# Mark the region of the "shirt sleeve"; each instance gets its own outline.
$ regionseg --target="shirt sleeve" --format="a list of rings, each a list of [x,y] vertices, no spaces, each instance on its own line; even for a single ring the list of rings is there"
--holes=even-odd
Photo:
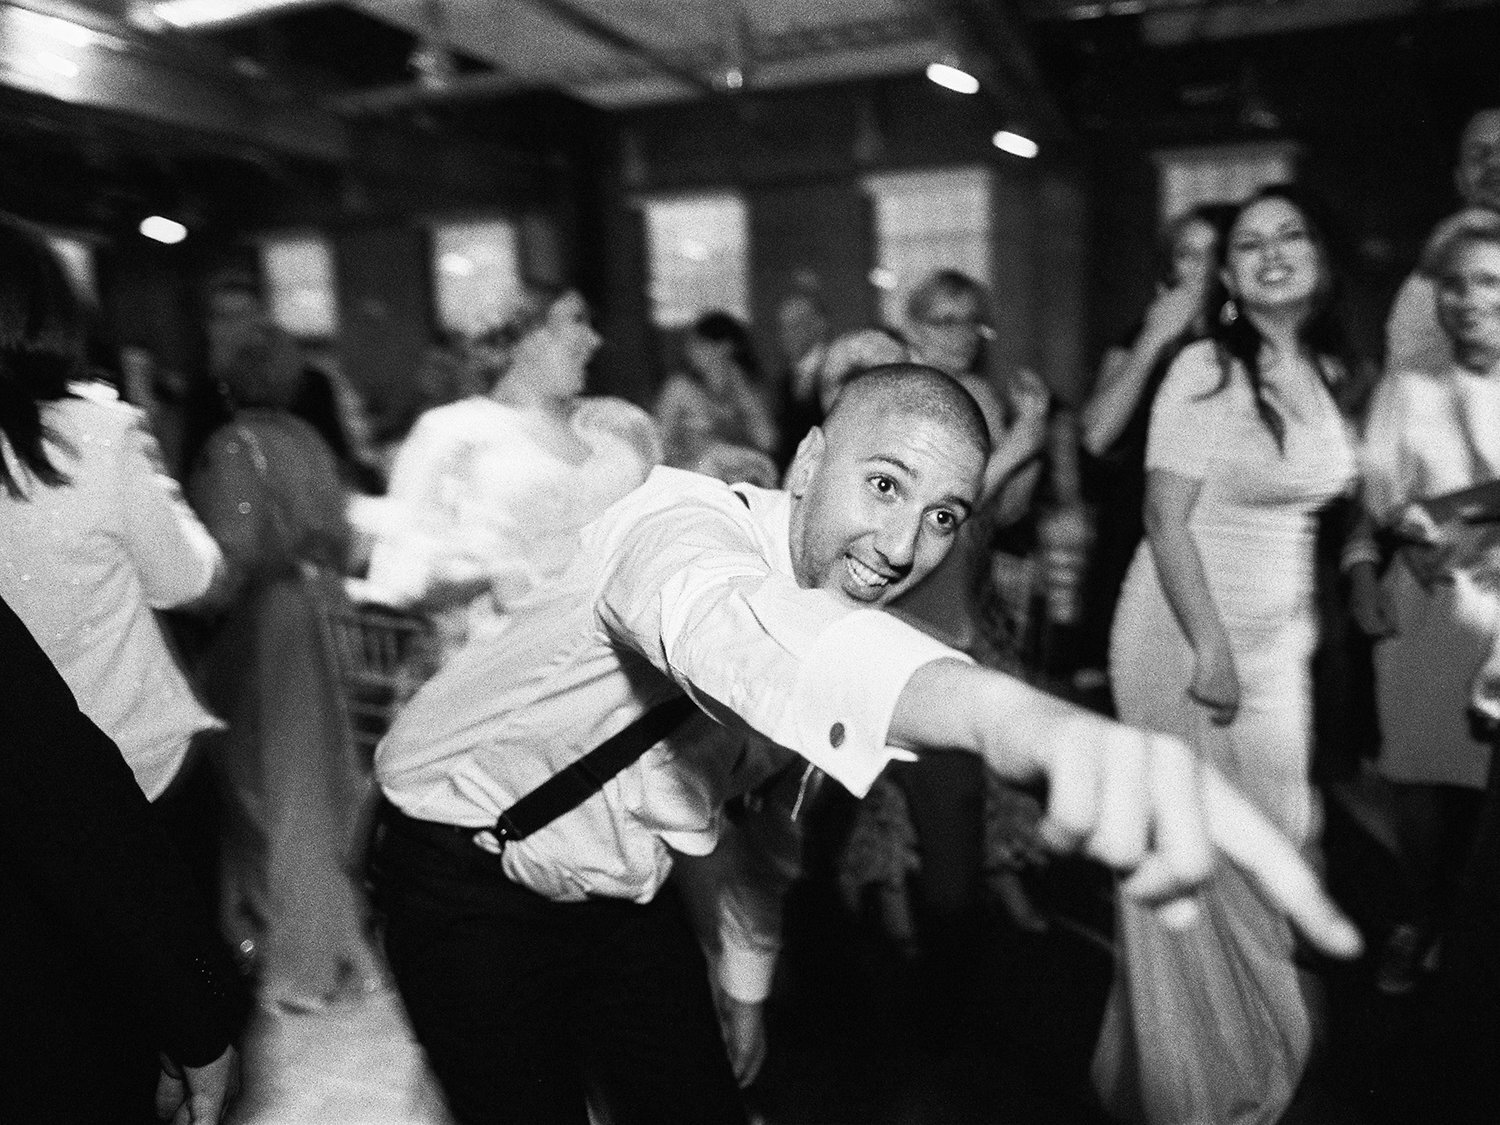
[[[182,605],[204,595],[223,560],[221,549],[183,497],[177,482],[166,470],[160,449],[143,422],[139,417],[122,433],[115,472],[127,551],[151,606],[160,609]]]
[[[749,531],[726,509],[699,497],[688,497],[641,517],[630,505],[615,509],[615,534],[596,602],[602,627],[617,642],[635,650],[688,691],[702,707],[721,722],[740,720],[767,738],[798,753],[858,796],[864,794],[888,761],[903,754],[887,746],[887,733],[899,694],[915,670],[936,659],[968,659],[880,610],[852,609],[830,592],[803,589],[773,568]],[[724,504],[738,503],[726,489]]]
[[[461,586],[483,578],[501,564],[496,561],[502,545],[486,534],[487,525],[465,521],[463,514],[475,503],[474,484],[463,470],[469,447],[461,433],[451,430],[451,419],[430,414],[419,421],[396,457],[384,503],[387,509],[382,532],[372,552],[368,577],[383,599],[395,605],[414,605],[446,587]]]
[[[1223,374],[1213,344],[1203,343],[1184,350],[1171,365],[1152,407],[1145,466],[1149,470],[1165,470],[1193,480],[1201,480],[1205,477],[1215,441],[1222,440],[1219,424],[1219,402],[1229,388],[1220,389]]]
[[[1378,383],[1369,403],[1359,453],[1363,504],[1378,524],[1389,526],[1395,522],[1399,511],[1408,502],[1409,484],[1404,453],[1407,416],[1412,407],[1408,376],[1403,372],[1388,372]]]

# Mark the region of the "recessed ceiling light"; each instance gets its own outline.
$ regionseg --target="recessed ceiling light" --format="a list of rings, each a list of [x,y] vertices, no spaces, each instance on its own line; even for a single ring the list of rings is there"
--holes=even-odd
[[[1036,157],[1039,152],[1039,145],[1028,137],[1008,130],[1001,130],[994,134],[992,142],[995,146],[1003,151],[1022,158],[1029,159]]]
[[[180,243],[187,237],[188,230],[183,224],[159,215],[154,215],[143,219],[139,226],[139,233],[145,237],[169,245]]]
[[[973,94],[978,92],[980,84],[976,77],[954,65],[935,61],[926,68],[926,77],[938,85],[962,94]]]

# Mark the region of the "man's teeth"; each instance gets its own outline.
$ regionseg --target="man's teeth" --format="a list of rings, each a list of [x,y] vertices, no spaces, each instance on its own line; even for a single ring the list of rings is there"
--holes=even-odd
[[[846,556],[846,568],[855,580],[864,585],[874,587],[885,587],[891,580],[852,557]]]

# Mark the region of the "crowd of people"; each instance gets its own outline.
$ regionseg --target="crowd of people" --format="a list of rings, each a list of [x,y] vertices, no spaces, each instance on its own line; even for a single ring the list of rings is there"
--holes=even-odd
[[[852,904],[875,894],[885,926],[955,1005],[988,902],[1024,930],[1047,930],[1025,876],[1050,853],[1079,853],[1117,871],[1116,972],[1092,1068],[1099,1102],[1121,1121],[1275,1123],[1292,1105],[1322,1035],[1316,956],[1355,957],[1363,938],[1319,889],[1322,801],[1380,788],[1407,897],[1405,915],[1366,933],[1384,993],[1431,989],[1465,1058],[1496,1042],[1499,898],[1493,746],[1500,709],[1500,108],[1464,131],[1457,180],[1465,208],[1438,226],[1391,313],[1384,367],[1353,348],[1340,320],[1338,256],[1317,203],[1292,184],[1193,209],[1164,229],[1155,297],[1078,405],[1063,404],[1036,373],[991,371],[992,295],[966,274],[942,269],[911,288],[904,324],[833,327],[815,288],[788,293],[767,328],[779,366],[764,364],[753,327],[718,309],[691,323],[651,408],[583,391],[600,338],[578,290],[530,283],[475,317],[480,329],[416,373],[423,409],[382,456],[349,408],[349,391],[270,321],[251,277],[221,274],[206,297],[207,372],[199,410],[174,415],[89,366],[86,315],[43,237],[21,220],[0,219],[0,589],[13,783],[0,787],[13,908],[0,932],[8,1015],[0,1098],[13,1120],[137,1120],[156,1098],[214,1121],[232,1094],[247,1005],[315,1012],[394,986],[458,1121],[745,1121],[741,1091],[760,1071],[785,891],[803,874],[807,823],[842,807],[837,877]],[[330,604],[399,612],[424,640],[373,761],[357,750],[324,617]],[[1487,1079],[1437,1081],[1453,1111],[1500,1112]],[[86,1102],[57,1103],[58,1067],[85,1074]]]

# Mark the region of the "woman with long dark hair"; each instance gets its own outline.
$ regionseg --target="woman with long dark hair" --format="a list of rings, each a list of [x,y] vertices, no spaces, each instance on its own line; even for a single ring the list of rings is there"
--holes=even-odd
[[[11,219],[0,220],[0,420],[0,590],[74,690],[82,709],[118,744],[148,799],[161,798],[182,769],[194,736],[218,724],[195,697],[172,655],[153,611],[183,606],[205,595],[224,566],[219,550],[163,467],[160,450],[141,411],[117,400],[112,390],[89,380],[85,357],[85,315],[41,234]]]
[[[1334,309],[1332,273],[1323,236],[1301,194],[1278,185],[1261,191],[1240,207],[1228,231],[1216,282],[1210,337],[1181,351],[1157,396],[1147,448],[1146,535],[1126,578],[1112,637],[1111,678],[1121,721],[1181,737],[1227,776],[1293,841],[1310,843],[1317,819],[1309,772],[1312,743],[1311,659],[1317,635],[1314,552],[1317,512],[1353,486],[1353,440],[1338,401],[1353,372]],[[1280,1119],[1299,1083],[1311,1046],[1311,1021],[1294,966],[1292,933],[1266,906],[1262,895],[1229,870],[1220,871],[1201,894],[1196,925],[1173,928],[1125,898],[1119,908],[1120,961],[1095,1063],[1095,1079],[1107,1103],[1121,1115],[1156,1122],[1272,1123]]]
[[[223,559],[165,471],[143,414],[86,382],[85,312],[40,230],[0,214],[0,678],[0,729],[7,780],[0,788],[0,1012],[0,1120],[102,1122],[148,1119],[155,1083],[169,1096],[185,1074],[198,1121],[218,1121],[237,1062],[231,1043],[240,1017],[233,967],[213,932],[211,913],[162,828],[161,808],[146,805],[171,789],[195,734],[213,724],[173,660],[151,610],[191,602],[210,588]]]

